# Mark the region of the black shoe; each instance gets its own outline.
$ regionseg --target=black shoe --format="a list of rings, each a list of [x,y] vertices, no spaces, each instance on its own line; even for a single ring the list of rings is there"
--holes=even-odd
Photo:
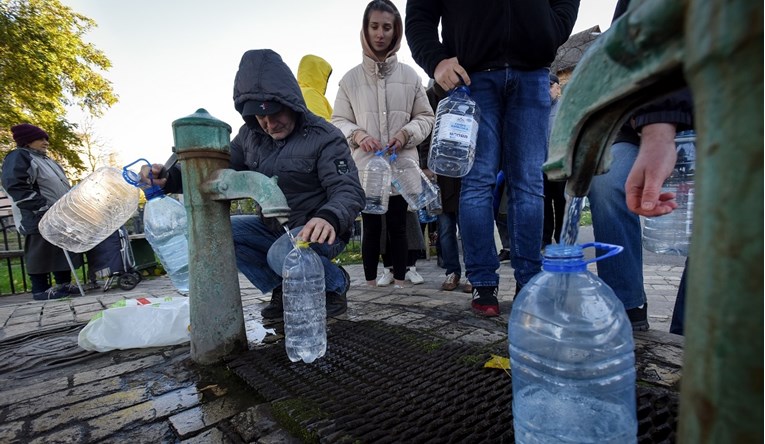
[[[649,330],[649,324],[647,318],[647,302],[639,307],[634,308],[627,310],[627,313],[632,326],[633,331],[645,331]]]
[[[471,304],[473,311],[480,315],[488,317],[494,317],[499,316],[499,306],[497,297],[498,291],[498,287],[494,286],[486,286],[484,287],[473,287],[472,296],[473,298]]]
[[[270,302],[268,306],[261,310],[261,316],[265,319],[277,319],[283,317],[284,308],[283,305],[283,298],[282,287],[280,286],[272,290],[272,294]]]
[[[499,251],[498,258],[498,259],[500,263],[506,263],[510,261],[510,254],[509,250],[503,249]]]
[[[347,293],[350,287],[350,277],[346,270],[341,266],[339,266],[340,270],[342,271],[345,278],[345,288],[342,293],[330,292],[326,292],[326,305],[327,317],[335,317],[344,314],[347,310]]]
[[[43,292],[37,293],[33,293],[33,300],[54,300],[59,299],[66,298],[70,296],[69,290],[58,285],[49,288]]]

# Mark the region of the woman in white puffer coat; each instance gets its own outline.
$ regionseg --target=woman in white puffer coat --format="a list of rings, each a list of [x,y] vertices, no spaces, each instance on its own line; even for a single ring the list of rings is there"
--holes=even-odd
[[[398,62],[396,55],[403,37],[403,22],[395,5],[390,0],[374,0],[367,5],[364,12],[361,36],[363,62],[346,73],[340,82],[331,122],[338,127],[347,138],[358,171],[362,171],[375,152],[386,148],[399,156],[410,157],[418,162],[417,146],[431,133],[435,118],[420,78],[411,66]],[[407,202],[393,189],[386,215],[386,227],[390,241],[394,279],[394,284],[399,287],[403,286],[406,271],[407,253],[406,220]],[[367,285],[376,286],[382,231],[382,215],[362,213],[363,228],[362,241],[362,258]]]

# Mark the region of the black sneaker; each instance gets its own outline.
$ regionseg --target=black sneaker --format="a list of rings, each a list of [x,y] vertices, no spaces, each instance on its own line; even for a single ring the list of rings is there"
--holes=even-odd
[[[343,273],[346,282],[345,289],[342,293],[330,292],[326,292],[326,309],[328,317],[335,317],[344,314],[347,310],[347,293],[350,287],[351,280],[349,275],[345,269],[341,266],[338,266]]]
[[[472,297],[473,297],[471,305],[473,311],[480,315],[491,317],[499,316],[499,306],[497,297],[498,291],[498,287],[494,286],[487,286],[481,287],[473,286]]]
[[[277,319],[283,317],[284,308],[283,305],[283,296],[282,287],[280,286],[273,289],[271,299],[268,306],[261,310],[261,316],[265,319]]]
[[[647,318],[647,302],[642,305],[638,307],[627,310],[627,313],[632,326],[633,331],[645,331],[649,330],[649,324]]]
[[[503,249],[501,249],[498,255],[498,259],[500,263],[506,263],[510,261],[510,254],[509,250]]]
[[[57,285],[50,288],[42,292],[38,293],[33,293],[33,299],[38,301],[43,300],[54,300],[59,299],[66,298],[70,296],[69,290]]]

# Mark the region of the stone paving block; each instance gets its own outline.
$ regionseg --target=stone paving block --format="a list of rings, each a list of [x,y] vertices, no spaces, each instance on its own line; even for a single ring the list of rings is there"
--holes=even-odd
[[[4,307],[0,308],[0,326],[1,326],[5,325],[6,321],[11,317],[15,310],[15,307],[11,306],[9,307]]]
[[[22,433],[25,422],[23,421],[17,421],[9,422],[3,421],[0,425],[0,442],[6,443],[15,442],[19,442],[15,439]]]
[[[384,320],[400,313],[402,311],[398,310],[389,308],[384,308],[373,312],[368,311],[356,313],[348,316],[349,320],[357,321],[362,320]]]
[[[0,339],[5,339],[37,331],[39,330],[39,325],[37,321],[36,322],[7,326],[1,329],[0,330]]]
[[[230,423],[233,429],[240,435],[244,442],[255,442],[262,436],[267,435],[279,427],[274,419],[270,404],[264,403],[249,408],[231,418]]]
[[[41,314],[32,315],[14,316],[7,321],[6,326],[10,326],[22,324],[28,324],[32,323],[36,325],[38,324],[41,318]]]
[[[470,326],[462,325],[456,323],[452,323],[444,326],[433,331],[433,334],[448,340],[453,340],[461,338],[464,336],[469,334],[475,330],[475,328]]]
[[[16,317],[30,315],[41,315],[43,308],[42,304],[45,302],[37,302],[18,306],[14,312],[14,316]]]
[[[85,420],[108,414],[116,411],[136,409],[140,411],[139,405],[148,399],[146,387],[138,387],[104,395],[96,398],[57,408],[34,418],[31,422],[30,431],[34,433],[40,433],[72,421]]]
[[[203,432],[196,436],[180,441],[180,444],[228,444],[232,442],[223,432],[216,428],[214,428]],[[247,442],[252,442],[250,441],[244,441]]]
[[[40,321],[40,325],[44,327],[59,324],[69,323],[73,323],[75,319],[74,313],[70,313],[47,316],[44,316]]]
[[[39,444],[62,443],[72,443],[85,442],[85,432],[82,427],[77,426],[73,426],[39,437],[27,442],[27,444]]]
[[[463,336],[459,337],[459,340],[469,343],[480,344],[489,344],[504,340],[507,338],[507,334],[502,332],[494,332],[481,329],[473,329]]]
[[[426,315],[407,312],[403,312],[396,315],[390,317],[386,319],[386,323],[394,325],[408,326],[412,323],[416,323],[420,319],[424,318]]]
[[[57,409],[61,407],[122,390],[122,382],[121,378],[111,378],[106,380],[94,381],[93,383],[73,388],[68,387],[63,390],[56,390],[48,385],[48,391],[43,394],[38,391],[39,396],[34,398],[30,398],[25,402],[14,402],[13,404],[0,409],[0,417],[4,417],[7,420],[15,420],[33,416],[42,413]]]
[[[174,415],[169,418],[170,422],[180,437],[184,439],[193,434],[203,429],[235,415],[240,412],[241,406],[234,402],[225,398],[219,398],[209,403],[179,413]]]
[[[167,361],[162,355],[153,355],[138,359],[95,370],[78,373],[73,376],[73,385],[76,386],[89,383],[93,381],[99,380],[147,368]]]
[[[101,440],[109,437],[125,427],[129,425],[133,426],[153,420],[156,417],[150,401],[130,406],[89,420],[87,424],[90,428],[90,441],[96,441]]]
[[[96,310],[94,311],[87,311],[77,312],[77,314],[75,317],[74,322],[79,323],[87,323],[97,314],[101,312],[101,310]]]

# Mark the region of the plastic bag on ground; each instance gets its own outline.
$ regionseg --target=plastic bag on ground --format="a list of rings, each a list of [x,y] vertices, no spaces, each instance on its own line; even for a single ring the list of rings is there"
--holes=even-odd
[[[168,297],[166,298],[147,298],[125,299],[96,314],[80,332],[78,338],[78,345],[85,350],[103,352],[118,349],[145,348],[182,344],[190,340],[189,330],[190,326],[189,301],[188,297]]]

